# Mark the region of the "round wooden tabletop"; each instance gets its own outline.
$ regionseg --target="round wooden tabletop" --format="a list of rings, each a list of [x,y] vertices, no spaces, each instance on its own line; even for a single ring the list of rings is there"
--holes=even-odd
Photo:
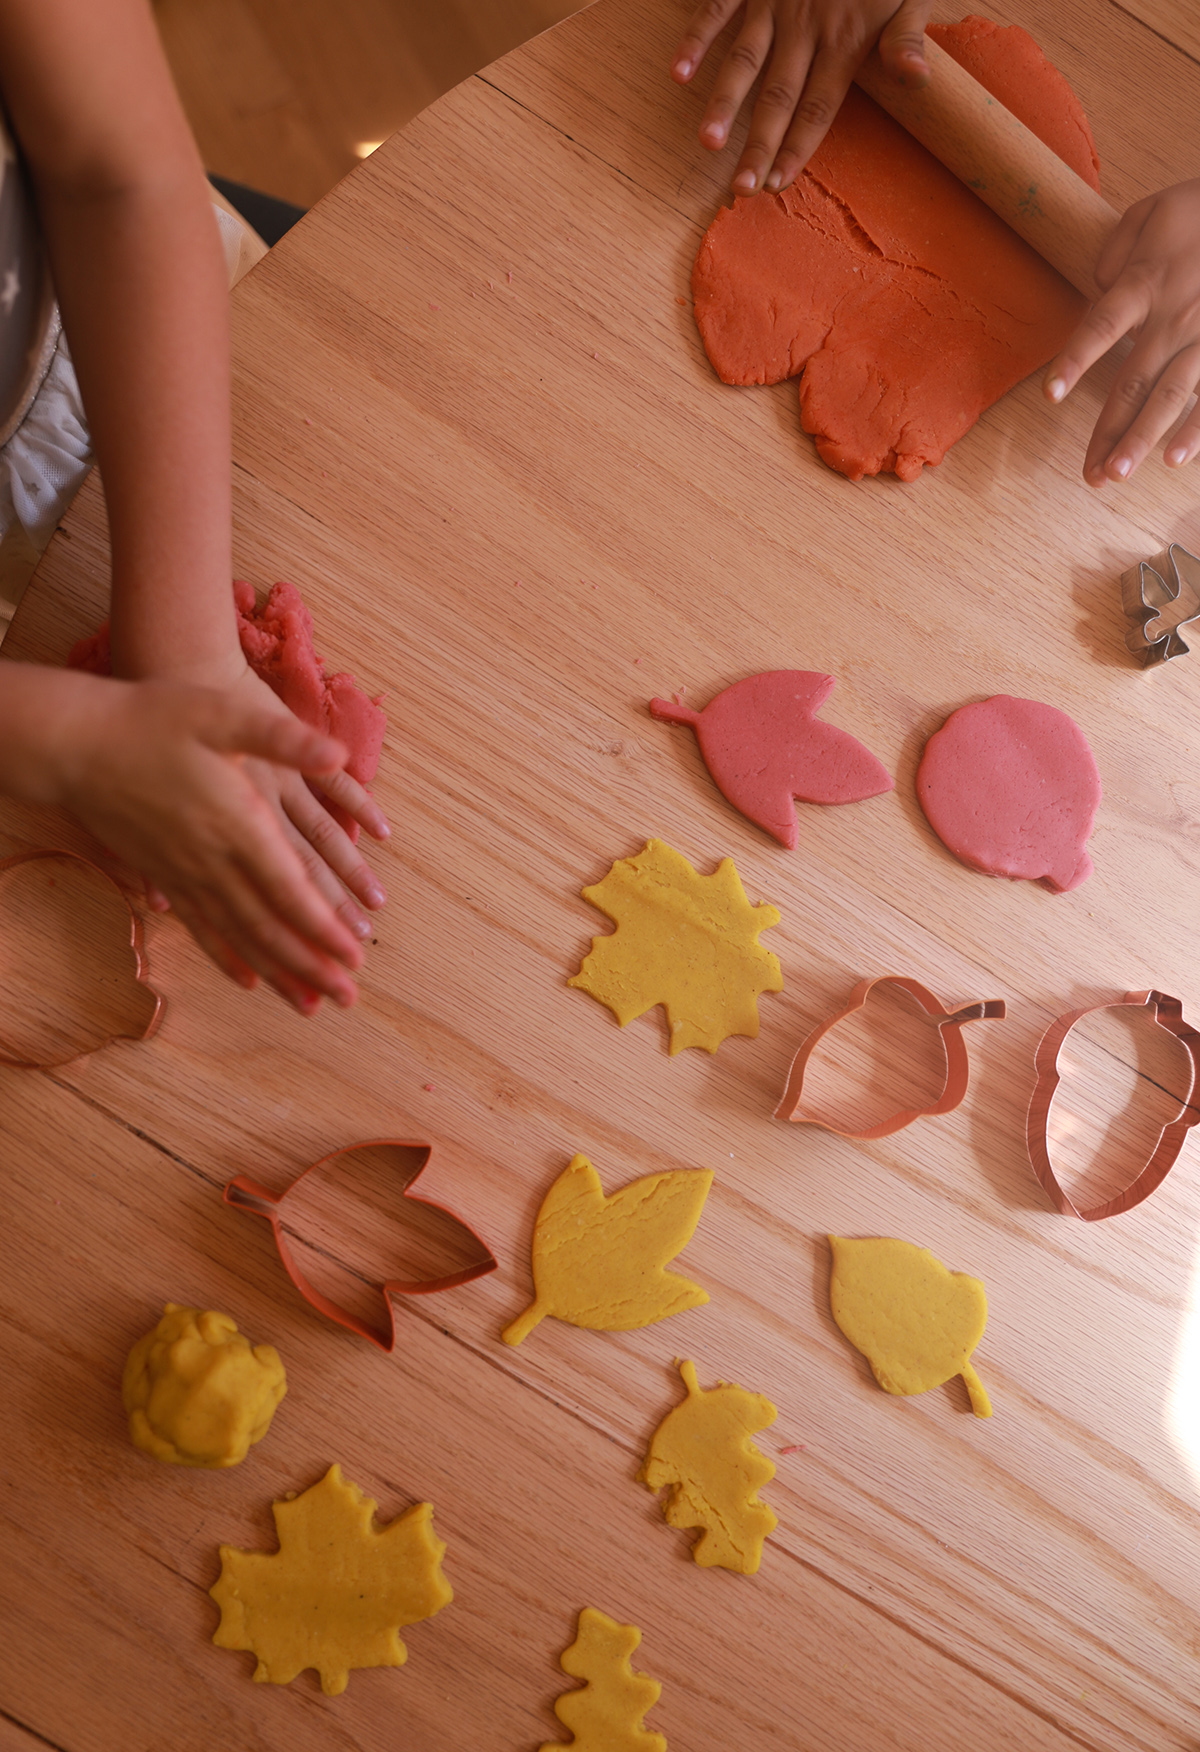
[[[1126,654],[1118,576],[1171,539],[1200,544],[1196,480],[1148,462],[1128,488],[1088,491],[1079,462],[1112,368],[1099,368],[1061,411],[1024,383],[914,486],[830,473],[800,430],[795,384],[736,391],[713,378],[689,311],[689,268],[737,154],[705,157],[694,142],[704,92],[676,89],[664,71],[687,4],[605,0],[454,90],[372,155],[274,249],[235,291],[236,570],[261,588],[291,578],[314,612],[321,655],[385,697],[390,726],[376,789],[395,831],[373,862],[390,893],[354,1010],[305,1021],[221,978],[172,920],[148,922],[151,976],[169,1002],[162,1030],[47,1075],[0,1069],[6,1382],[1,1743],[6,1749],[530,1748],[567,1737],[550,1711],[580,1608],[593,1605],[644,1633],[634,1662],[664,1686],[648,1721],[675,1751],[1195,1747],[1200,1643],[1200,1188],[1194,1139],[1154,1199],[1115,1220],[1087,1225],[1054,1212],[1031,1173],[1023,1136],[1038,1038],[1059,1013],[1157,987],[1200,1016],[1200,654],[1143,673]],[[218,1543],[273,1549],[270,1501],[315,1482],[334,1460],[392,1516],[431,1501],[455,1603],[405,1632],[407,1667],[353,1673],[345,1695],[251,1683],[253,1657],[213,1648]],[[287,1282],[267,1228],[224,1206],[220,1189],[238,1172],[276,1191],[330,1151],[382,1136],[432,1145],[420,1190],[464,1216],[500,1259],[494,1275],[399,1307],[391,1356],[317,1317]],[[658,836],[707,873],[732,856],[751,902],[774,902],[784,991],[760,998],[761,1034],[669,1057],[661,1009],[625,1027],[567,980],[606,923],[579,891]],[[913,776],[925,739],[957,705],[1001,692],[1061,706],[1085,731],[1104,779],[1090,881],[1067,896],[975,875],[943,850],[918,809]],[[634,1333],[598,1334],[548,1319],[516,1350],[498,1336],[530,1299],[530,1232],[542,1195],[576,1151],[592,1160],[607,1191],[659,1169],[714,1169],[713,1191],[679,1268],[709,1291],[709,1304]],[[771,1118],[793,1052],[863,977],[911,976],[949,1005],[1004,998],[1008,1019],[970,1024],[971,1087],[960,1109],[866,1144]],[[786,852],[722,800],[688,730],[653,722],[647,701],[682,689],[696,706],[741,676],[786,667],[839,678],[823,717],[862,739],[896,777],[895,791],[842,809],[800,808],[800,847]],[[124,1353],[169,1300],[222,1309],[284,1356],[290,1389],[268,1436],[237,1469],[209,1474],[156,1465],[128,1444],[118,1391]],[[1200,74],[1163,26],[1109,0],[1014,0],[991,11],[1028,25],[1086,102],[1114,205],[1200,170],[1200,139],[1167,123],[1195,112]],[[829,1234],[905,1237],[986,1282],[991,1318],[974,1360],[996,1415],[973,1418],[961,1380],[909,1400],[884,1395],[829,1314]],[[769,1397],[780,1415],[757,1443],[779,1470],[763,1494],[779,1518],[755,1578],[699,1568],[637,1475],[651,1433],[682,1392],[675,1359]],[[1057,1137],[1077,1187],[1129,1166],[1170,1113],[1173,1065],[1111,1010],[1074,1046]],[[54,662],[105,612],[103,501],[94,481],[76,503],[20,610],[4,654]],[[893,1105],[930,1105],[928,1039],[883,998],[843,1063]],[[380,1261],[369,1213],[352,1196],[325,1209],[312,1274],[360,1298]],[[86,844],[69,822],[5,804],[0,847]]]

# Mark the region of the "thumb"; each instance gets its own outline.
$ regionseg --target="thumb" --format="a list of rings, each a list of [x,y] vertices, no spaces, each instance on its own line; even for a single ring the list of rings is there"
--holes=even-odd
[[[925,26],[932,8],[932,0],[904,0],[880,34],[878,45],[880,57],[886,71],[901,84],[912,89],[919,89],[929,82],[931,69],[925,55]]]
[[[342,770],[348,758],[348,750],[340,741],[305,724],[288,710],[277,710],[226,699],[202,738],[214,752],[256,757],[315,776],[327,775]]]

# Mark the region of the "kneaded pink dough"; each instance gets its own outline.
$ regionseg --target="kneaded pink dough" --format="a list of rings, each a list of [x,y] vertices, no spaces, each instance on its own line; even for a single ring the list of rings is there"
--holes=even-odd
[[[357,686],[352,675],[343,671],[328,677],[313,645],[313,620],[294,584],[277,582],[260,608],[251,585],[241,580],[233,585],[241,649],[252,669],[302,721],[339,739],[350,752],[345,771],[366,786],[377,772],[387,721],[379,698],[373,699]],[[76,643],[68,657],[68,666],[97,674],[111,675],[109,624],[105,621],[96,633]],[[358,826],[345,812],[318,792],[324,805],[354,841],[358,836]]]
[[[931,826],[951,852],[970,867],[990,875],[1039,881],[1056,894],[1078,887],[1092,872],[1093,864],[1085,848],[1102,795],[1100,777],[1088,743],[1074,721],[1063,711],[1039,702],[1002,695],[958,709],[927,742],[916,778],[917,797]]]

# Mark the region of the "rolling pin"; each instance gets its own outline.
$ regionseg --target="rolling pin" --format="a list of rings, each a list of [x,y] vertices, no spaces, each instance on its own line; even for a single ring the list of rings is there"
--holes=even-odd
[[[1069,281],[1093,301],[1099,294],[1091,270],[1121,215],[948,54],[926,36],[923,50],[931,69],[931,81],[922,89],[907,89],[886,72],[875,49],[860,69],[855,82]]]

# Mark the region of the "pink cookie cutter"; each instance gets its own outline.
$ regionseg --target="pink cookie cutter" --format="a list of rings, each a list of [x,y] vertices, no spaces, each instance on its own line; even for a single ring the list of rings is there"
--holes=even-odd
[[[1200,1107],[1191,1105],[1200,1083],[1200,1034],[1183,1020],[1181,1000],[1156,991],[1135,991],[1111,1005],[1089,1005],[1058,1017],[1043,1035],[1034,1058],[1037,1076],[1027,1115],[1027,1149],[1034,1173],[1057,1210],[1064,1215],[1073,1215],[1085,1221],[1096,1221],[1130,1211],[1157,1189],[1177,1159],[1188,1131],[1200,1121]],[[1098,1010],[1128,1007],[1152,1007],[1155,1021],[1177,1037],[1187,1053],[1192,1072],[1180,1117],[1164,1126],[1148,1160],[1124,1190],[1101,1204],[1080,1210],[1058,1182],[1051,1160],[1048,1132],[1049,1112],[1060,1081],[1058,1058],[1069,1033],[1084,1017]]]
[[[105,871],[89,859],[68,850],[43,848],[19,852],[0,860],[0,875],[31,862],[58,861],[86,870],[117,896],[129,917],[129,945],[134,961],[134,978],[151,1002],[148,1020],[139,1028],[114,1032],[92,1040],[85,1040],[66,1054],[49,1057],[27,1058],[6,1052],[0,1046],[0,1064],[14,1068],[55,1069],[122,1039],[137,1041],[148,1040],[157,1032],[165,1013],[166,999],[149,984],[142,921],[118,883]]]
[[[227,1184],[222,1194],[225,1202],[236,1209],[265,1218],[271,1225],[281,1262],[296,1289],[321,1314],[390,1353],[395,1347],[397,1335],[392,1297],[430,1294],[459,1287],[496,1270],[498,1262],[490,1249],[467,1223],[443,1206],[411,1194],[410,1188],[428,1164],[433,1146],[410,1140],[376,1139],[335,1150],[303,1171],[282,1193],[275,1194],[241,1174]],[[330,1300],[306,1278],[297,1263],[286,1238],[287,1202],[292,1192],[309,1175],[342,1158],[365,1150],[395,1149],[419,1152],[423,1157],[416,1169],[401,1175],[401,1198],[443,1215],[478,1248],[484,1257],[469,1265],[441,1277],[416,1280],[388,1279],[377,1285],[387,1324],[379,1329],[368,1324],[351,1311]]]
[[[844,1007],[818,1026],[804,1041],[792,1060],[785,1088],[774,1116],[791,1122],[815,1124],[840,1136],[864,1141],[882,1138],[905,1127],[921,1117],[942,1115],[955,1109],[965,1097],[969,1082],[969,1058],[960,1030],[964,1023],[980,1019],[1003,1019],[1007,1012],[1004,1000],[979,1001],[949,1012],[925,986],[910,977],[889,975],[861,980],[853,989]],[[862,1008],[876,985],[895,985],[911,995],[926,1014],[935,1019],[947,1065],[942,1091],[935,1104],[919,1109],[902,1109],[877,1124],[863,1128],[834,1126],[802,1106],[805,1073],[810,1059],[818,1044],[832,1029]]]

